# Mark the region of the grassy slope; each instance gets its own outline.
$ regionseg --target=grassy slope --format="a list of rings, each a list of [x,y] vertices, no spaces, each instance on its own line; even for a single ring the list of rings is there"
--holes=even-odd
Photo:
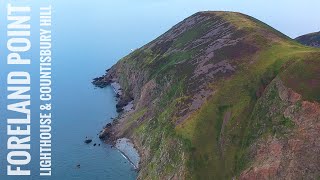
[[[255,131],[246,132],[246,128],[250,122],[250,117],[257,100],[255,92],[263,85],[271,81],[274,77],[278,75],[283,64],[294,61],[294,65],[290,66],[288,70],[283,73],[283,78],[291,81],[293,73],[299,78],[292,80],[304,82],[305,78],[315,77],[315,71],[305,74],[302,72],[307,72],[313,67],[320,67],[309,65],[312,67],[304,67],[309,64],[305,62],[310,58],[319,63],[319,58],[320,53],[312,53],[316,49],[310,49],[294,44],[288,44],[272,47],[261,53],[256,57],[260,62],[245,70],[240,72],[232,78],[220,83],[218,93],[207,102],[204,106],[185,123],[175,129],[186,138],[191,140],[194,150],[191,154],[190,159],[191,159],[190,168],[193,169],[192,174],[197,179],[204,179],[216,177],[218,179],[225,179],[230,178],[244,168],[245,163],[241,157],[246,149],[241,149],[242,144],[247,136],[252,136],[245,133],[256,133]],[[307,85],[305,87],[299,83],[292,83],[292,88],[298,84],[297,92],[304,91],[308,99],[320,98],[318,88],[312,89]],[[232,115],[224,130],[224,135],[229,141],[222,150],[219,143],[221,127],[224,115],[228,110]],[[299,68],[303,66],[300,71],[303,74],[297,73],[293,69]]]
[[[245,63],[239,64],[237,72],[233,76],[221,79],[211,86],[216,90],[215,95],[210,98],[202,107],[183,123],[175,127],[173,123],[175,117],[173,115],[177,105],[184,98],[187,87],[184,83],[185,75],[175,73],[174,64],[192,58],[192,52],[181,52],[168,56],[164,54],[160,56],[145,48],[139,50],[123,60],[129,63],[134,67],[148,71],[149,79],[155,79],[158,84],[165,84],[164,77],[175,76],[175,84],[162,91],[161,99],[156,103],[157,111],[151,120],[144,121],[134,132],[135,136],[141,141],[141,145],[149,147],[152,156],[147,164],[146,171],[142,172],[142,178],[155,179],[160,179],[166,175],[174,174],[180,166],[187,166],[186,177],[194,179],[228,179],[240,173],[247,165],[249,160],[245,158],[249,144],[257,138],[255,129],[260,127],[252,127],[259,118],[250,118],[260,113],[261,109],[255,109],[258,99],[256,92],[262,87],[266,86],[276,77],[280,75],[286,85],[300,93],[308,100],[319,100],[319,71],[318,67],[320,53],[318,49],[306,47],[298,44],[266,25],[256,20],[241,14],[217,12],[217,14],[243,32],[253,34],[248,38],[260,45],[260,50],[249,58],[253,63],[246,61],[247,55],[238,61]],[[185,43],[197,39],[200,32],[210,27],[212,22],[207,22],[176,39],[173,45],[178,47]],[[270,44],[268,39],[255,32],[273,31],[279,38]],[[138,63],[127,61],[136,56],[144,61]],[[225,123],[223,123],[226,113],[231,114],[231,118]],[[137,117],[142,116],[147,110],[137,111]],[[296,81],[303,82],[297,85]],[[225,131],[221,132],[223,126]]]
[[[247,162],[242,156],[246,153],[248,145],[242,145],[247,139],[257,132],[248,130],[247,126],[252,123],[250,118],[254,107],[257,101],[256,90],[257,92],[259,87],[267,85],[272,79],[278,75],[284,64],[289,63],[289,68],[285,70],[281,77],[285,80],[286,84],[304,95],[308,99],[315,99],[319,98],[319,81],[311,87],[310,83],[302,83],[315,77],[319,78],[319,71],[320,55],[319,50],[305,47],[288,40],[267,48],[259,53],[255,57],[258,62],[246,68],[239,72],[232,78],[222,82],[215,86],[220,90],[195,114],[185,123],[175,128],[183,137],[191,140],[193,149],[190,155],[190,169],[192,169],[192,176],[196,179],[206,179],[210,178],[219,179],[230,179],[233,175],[237,174],[243,169]],[[224,129],[224,137],[228,141],[222,148],[219,140],[221,133],[221,129],[223,122],[225,112],[231,112],[232,116]],[[239,17],[232,16],[229,20],[239,23],[237,27],[244,28],[256,28],[252,21],[243,23],[235,18]],[[309,64],[310,60],[312,60],[312,64]]]
[[[295,39],[297,41],[301,43],[302,44],[306,45],[313,46],[317,45],[319,48],[320,42],[320,32],[315,32],[313,33],[312,33],[300,36]]]

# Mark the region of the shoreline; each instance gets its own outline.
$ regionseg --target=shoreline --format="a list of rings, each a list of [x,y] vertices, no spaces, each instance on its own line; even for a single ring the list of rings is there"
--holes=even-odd
[[[140,168],[139,165],[141,162],[141,156],[137,147],[136,149],[134,142],[128,137],[117,137],[116,133],[117,134],[115,126],[119,125],[118,121],[126,116],[126,113],[129,113],[133,111],[133,99],[128,100],[123,97],[124,94],[120,85],[117,81],[113,79],[111,81],[108,77],[108,70],[105,75],[101,77],[95,78],[92,83],[97,87],[103,88],[109,86],[111,86],[116,96],[117,100],[116,109],[117,107],[118,116],[105,126],[99,135],[99,138],[105,142],[106,144],[110,144],[118,150],[124,158],[128,160],[131,163],[135,170],[139,171]]]
[[[116,144],[115,146],[125,157],[134,167],[137,170],[139,170],[140,156],[137,149],[136,150],[133,143],[130,139],[126,138],[120,138],[116,140]]]

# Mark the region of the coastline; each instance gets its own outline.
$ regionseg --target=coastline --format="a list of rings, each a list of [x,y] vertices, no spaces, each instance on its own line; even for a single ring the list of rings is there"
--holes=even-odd
[[[117,107],[118,116],[112,122],[107,124],[99,134],[99,138],[105,142],[105,143],[110,144],[118,150],[123,156],[125,158],[131,163],[135,170],[139,171],[139,166],[141,163],[141,155],[138,149],[135,145],[133,140],[129,137],[118,137],[117,134],[118,129],[117,125],[119,125],[119,121],[124,118],[134,110],[133,98],[129,100],[123,97],[124,94],[120,85],[115,79],[111,79],[107,77],[109,69],[107,70],[105,75],[101,77],[95,78],[92,83],[97,87],[103,88],[109,86],[111,86],[115,93],[117,100],[116,109]]]
[[[130,139],[124,138],[119,138],[121,139],[117,139],[116,142],[115,146],[123,155],[134,167],[137,171],[139,168],[140,156],[137,149],[135,149],[134,145]]]

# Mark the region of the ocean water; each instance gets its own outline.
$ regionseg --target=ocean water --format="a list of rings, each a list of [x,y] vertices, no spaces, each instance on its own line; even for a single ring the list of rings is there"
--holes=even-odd
[[[1,99],[0,108],[0,180],[30,179],[34,180],[41,179],[68,180],[74,179],[85,180],[125,180],[136,179],[137,173],[132,165],[121,155],[119,151],[104,143],[98,138],[98,134],[107,123],[111,122],[111,118],[117,116],[115,105],[116,101],[114,92],[111,87],[102,89],[94,87],[91,83],[92,79],[103,74],[107,68],[111,67],[118,59],[125,54],[123,50],[114,49],[108,41],[110,36],[104,36],[108,31],[94,20],[108,15],[101,12],[82,13],[89,6],[81,5],[65,12],[67,4],[59,3],[52,3],[54,9],[53,16],[52,36],[53,41],[52,80],[53,95],[52,106],[52,177],[39,177],[39,49],[39,5],[30,1],[25,4],[32,4],[31,40],[32,48],[30,53],[23,54],[32,58],[31,66],[12,66],[6,64],[6,56],[8,52],[6,48],[6,4],[1,1],[0,16],[0,35],[1,39],[0,88]],[[31,169],[31,176],[23,177],[6,177],[7,165],[7,125],[6,119],[16,115],[6,110],[7,103],[6,78],[9,71],[23,70],[31,73],[31,154],[32,158],[31,162],[27,167]],[[93,139],[91,144],[84,144],[86,137]],[[107,54],[111,48],[115,52]],[[103,8],[96,5],[95,8]],[[122,47],[127,49],[126,44]],[[98,146],[93,146],[94,142]],[[79,163],[80,168],[76,167]]]

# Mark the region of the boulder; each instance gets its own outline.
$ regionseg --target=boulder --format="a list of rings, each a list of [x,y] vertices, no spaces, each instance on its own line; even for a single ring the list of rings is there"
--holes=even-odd
[[[91,143],[92,141],[92,139],[86,139],[84,142],[87,144]]]
[[[102,139],[106,139],[110,137],[111,133],[111,127],[107,127],[109,128],[104,128],[102,132],[99,134],[99,138]]]

